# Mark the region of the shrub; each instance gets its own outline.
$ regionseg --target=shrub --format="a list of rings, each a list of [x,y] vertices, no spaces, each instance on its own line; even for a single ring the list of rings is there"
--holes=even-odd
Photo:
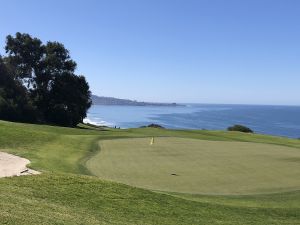
[[[162,126],[157,124],[152,124],[154,123],[151,124],[147,126],[142,126],[139,128],[147,128],[145,127],[154,128],[166,129]]]
[[[230,131],[237,131],[247,133],[253,133],[253,131],[249,128],[245,126],[241,125],[233,125],[235,126],[228,127],[227,130]]]

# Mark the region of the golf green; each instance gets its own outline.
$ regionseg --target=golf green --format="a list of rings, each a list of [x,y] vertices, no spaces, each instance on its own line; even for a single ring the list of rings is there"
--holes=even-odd
[[[218,194],[222,195],[267,193],[297,190],[300,188],[300,149],[277,145],[245,142],[211,141],[186,138],[164,137],[154,138],[154,142],[151,146],[151,138],[137,138],[100,141],[101,150],[86,163],[87,168],[95,175],[101,178],[115,181],[139,187],[155,190],[174,192],[198,194]]]

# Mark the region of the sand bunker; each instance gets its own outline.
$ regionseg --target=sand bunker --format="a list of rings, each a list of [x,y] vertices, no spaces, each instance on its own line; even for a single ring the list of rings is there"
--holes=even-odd
[[[6,153],[2,152],[0,152],[0,177],[20,176],[23,175],[39,174],[40,172],[32,170],[27,168],[26,165],[30,163],[30,161],[24,158]]]

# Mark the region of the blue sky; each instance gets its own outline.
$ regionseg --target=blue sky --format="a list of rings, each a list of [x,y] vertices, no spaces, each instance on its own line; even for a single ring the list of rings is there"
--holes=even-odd
[[[77,73],[85,75],[93,92],[98,95],[120,97],[148,101],[174,102],[224,103],[263,104],[277,104],[300,105],[300,1],[296,0],[129,0],[72,0],[50,0],[46,1],[28,0],[0,0],[1,11],[0,16],[0,53],[4,55],[5,35],[25,32],[44,40],[60,41],[69,49],[73,58],[78,64]]]

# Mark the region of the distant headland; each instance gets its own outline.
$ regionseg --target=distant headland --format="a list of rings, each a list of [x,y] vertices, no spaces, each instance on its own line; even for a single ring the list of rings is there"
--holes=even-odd
[[[185,105],[174,103],[164,103],[146,102],[142,102],[134,100],[125,99],[121,99],[112,97],[107,97],[92,95],[92,101],[93,105],[114,105],[133,106],[169,106],[174,107],[179,106],[183,106]]]

